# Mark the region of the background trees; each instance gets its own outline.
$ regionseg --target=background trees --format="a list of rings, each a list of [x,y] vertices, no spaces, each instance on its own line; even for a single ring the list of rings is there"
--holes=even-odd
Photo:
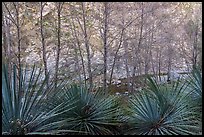
[[[101,86],[107,91],[107,84],[112,84],[121,79],[126,78],[128,82],[127,86],[129,91],[133,90],[136,86],[134,77],[143,74],[156,74],[160,75],[174,69],[181,71],[191,70],[192,66],[202,65],[202,38],[201,11],[202,13],[201,3],[190,3],[184,2],[166,3],[160,2],[156,3],[146,2],[113,3],[109,2],[102,3],[98,2],[84,2],[80,3],[74,2],[56,3],[48,2],[44,3],[26,2],[18,2],[16,3],[2,2],[2,40],[3,48],[2,53],[10,63],[19,64],[29,63],[31,67],[34,62],[44,69],[45,76],[50,71],[51,77],[55,77],[55,81],[60,80],[68,80],[69,82],[84,83],[92,90],[94,84]]]

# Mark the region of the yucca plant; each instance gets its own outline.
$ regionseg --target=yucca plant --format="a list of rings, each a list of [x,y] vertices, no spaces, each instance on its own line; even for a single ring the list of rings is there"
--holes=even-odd
[[[192,70],[192,71],[188,78],[187,77],[187,81],[188,81],[190,85],[189,88],[192,92],[192,96],[197,100],[198,100],[200,105],[202,105],[202,75],[200,70],[196,67]]]
[[[196,111],[198,114],[197,119],[201,121],[202,121],[202,76],[200,68],[199,70],[198,67],[195,67],[192,71],[190,75],[188,76],[186,81],[189,83],[189,91],[191,92],[190,94],[192,98],[193,102],[192,100],[191,105],[193,105],[197,108]]]
[[[54,91],[58,94],[57,89],[52,88],[55,86],[51,83],[50,83],[49,87],[46,87],[46,81],[48,77],[43,78],[42,72],[40,69],[37,73],[37,68],[34,66],[29,74],[26,68],[22,69],[20,76],[20,84],[17,83],[17,79],[16,66],[13,66],[12,75],[11,79],[8,78],[8,71],[7,64],[3,62],[2,67],[2,134],[18,135],[31,134],[55,134],[59,132],[58,127],[60,125],[60,121],[57,121],[61,114],[66,111],[70,111],[73,107],[73,101],[71,100],[64,103],[58,103],[53,99],[51,103],[46,102],[47,96],[56,95],[54,94],[50,94]]]
[[[75,132],[69,134],[77,134],[96,135],[117,134],[116,128],[120,123],[119,119],[120,115],[118,103],[116,101],[114,96],[110,95],[103,95],[101,91],[98,91],[94,93],[89,91],[85,88],[76,85],[72,85],[71,87],[64,88],[63,90],[65,91],[64,98],[60,98],[64,101],[67,101],[71,99],[77,100],[76,101],[75,108],[71,111],[70,111],[63,115],[63,117],[65,120],[63,124],[62,125],[61,129],[67,129],[75,131]]]
[[[183,85],[179,82],[174,82],[170,88],[166,83],[166,88],[162,88],[162,85],[157,84],[156,80],[152,79],[153,78],[148,78],[148,87],[139,93],[136,94],[130,99],[129,110],[131,110],[132,114],[129,119],[129,123],[131,124],[131,128],[125,134],[148,135],[165,135],[194,134],[198,134],[201,129],[200,123],[202,123],[195,117],[199,114],[195,112],[196,108],[197,107],[190,105],[190,101],[189,92],[185,92],[189,85],[186,81]]]

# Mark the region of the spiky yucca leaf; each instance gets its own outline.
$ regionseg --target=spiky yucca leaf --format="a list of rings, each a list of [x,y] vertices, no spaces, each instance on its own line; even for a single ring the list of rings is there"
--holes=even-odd
[[[180,85],[177,81],[169,88],[166,84],[166,88],[162,88],[161,85],[157,84],[156,81],[149,77],[149,83],[147,89],[140,93],[135,95],[130,101],[130,110],[132,110],[132,115],[130,115],[129,121],[132,127],[128,130],[127,134],[143,134],[152,135],[185,134],[198,134],[199,130],[201,129],[199,120],[195,118],[197,114],[195,111],[195,107],[190,105],[188,101],[192,98],[189,98],[189,94],[185,91],[188,87],[187,83]]]
[[[188,76],[186,81],[190,84],[189,85],[188,89],[189,89],[191,93],[190,94],[193,100],[192,102],[191,100],[191,105],[196,107],[197,108],[196,111],[198,114],[197,119],[201,121],[202,121],[202,71],[197,67],[196,66]]]
[[[187,81],[188,81],[190,85],[190,89],[192,90],[192,95],[202,103],[202,76],[201,72],[198,68],[194,68],[192,71],[192,72],[187,79]]]
[[[29,74],[27,73],[28,71],[26,68],[21,71],[20,76],[20,83],[17,82],[17,76],[15,64],[13,67],[11,80],[8,77],[8,73],[7,64],[3,62],[2,67],[2,134],[26,134],[34,132],[49,132],[55,130],[59,130],[55,123],[60,121],[54,120],[61,115],[65,111],[71,111],[73,102],[71,100],[64,103],[55,103],[55,100],[52,100],[52,103],[48,104],[54,106],[47,110],[46,111],[45,107],[50,108],[46,104],[46,97],[53,91],[55,91],[53,84],[50,84],[48,88],[46,88],[46,81],[49,77],[43,78],[41,69],[37,72],[35,65]]]
[[[66,115],[64,115],[66,121],[63,126],[62,128],[67,129],[78,131],[77,135],[78,134],[89,134],[93,135],[110,134],[114,134],[114,127],[116,127],[119,123],[118,116],[119,118],[120,113],[118,112],[119,108],[114,96],[102,95],[99,93],[94,93],[90,92],[86,89],[85,88],[74,85],[72,85],[71,88],[66,88],[64,89],[66,93],[64,96],[64,101],[66,100],[75,99],[77,103],[75,109],[70,112],[66,113]],[[77,133],[72,133],[75,134]]]

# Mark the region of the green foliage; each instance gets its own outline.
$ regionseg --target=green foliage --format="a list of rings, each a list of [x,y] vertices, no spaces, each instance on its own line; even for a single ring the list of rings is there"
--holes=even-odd
[[[199,114],[200,119],[202,116],[202,77],[201,70],[197,67],[195,67],[192,71],[192,72],[187,79],[187,81],[189,84],[189,91],[192,93],[190,93],[193,100],[193,102],[191,104],[196,106],[197,107],[197,111]]]
[[[129,110],[133,111],[131,116],[130,114],[129,122],[131,123],[131,128],[127,132],[127,134],[158,135],[169,135],[174,134],[172,135],[187,134],[198,134],[201,129],[200,122],[202,120],[195,117],[199,114],[194,110],[197,110],[195,106],[190,105],[190,101],[189,92],[185,92],[188,86],[187,82],[181,85],[177,82],[174,83],[171,88],[167,87],[166,89],[161,89],[159,85],[152,78],[148,78],[149,83],[147,89],[138,94],[133,96],[130,100]]]
[[[48,94],[55,95],[50,93],[54,90],[52,82],[47,89],[46,86],[46,81],[49,77],[43,78],[42,72],[41,70],[37,70],[35,66],[34,66],[31,71],[29,75],[26,68],[21,71],[20,76],[20,84],[17,75],[17,70],[14,64],[11,76],[12,75],[11,79],[8,78],[8,66],[5,62],[2,65],[2,134],[18,135],[31,134],[39,134],[43,132],[51,134],[53,131],[57,132],[58,126],[53,126],[56,122],[57,118],[62,114],[64,109],[67,111],[71,109],[70,104],[72,103],[56,103],[54,99],[49,105],[46,101]],[[68,107],[70,109],[65,109]]]
[[[82,134],[97,135],[112,134],[116,134],[116,126],[120,123],[119,121],[120,113],[118,104],[116,100],[116,97],[109,95],[103,95],[103,93],[99,90],[94,93],[90,92],[86,89],[82,87],[78,87],[77,85],[73,85],[69,88],[64,88],[65,93],[64,96],[63,101],[67,101],[74,98],[75,102],[76,102],[75,106],[77,106],[71,111],[70,111],[64,115],[65,121],[66,121],[63,126],[62,129],[69,129],[74,131],[76,132],[71,134]]]
[[[14,65],[12,76],[12,80],[8,79],[8,72],[6,64],[2,64],[2,130],[2,134],[20,135],[29,134],[98,134],[116,134],[116,127],[119,123],[119,119],[120,115],[118,103],[114,96],[103,95],[101,91],[97,91],[96,93],[91,93],[84,88],[74,85],[70,88],[66,88],[64,82],[55,89],[52,82],[47,89],[46,85],[46,81],[49,77],[43,78],[42,71],[37,72],[35,65],[31,71],[29,76],[28,74],[28,70],[25,69],[21,71],[21,79],[20,86],[18,83],[16,67]]]
[[[200,69],[196,67],[196,68],[193,69],[191,75],[189,75],[189,79],[188,82],[190,83],[190,87],[195,95],[196,97],[201,98],[202,98],[202,77]]]
[[[178,80],[171,84],[160,85],[153,79],[148,77],[148,87],[128,97],[128,96],[123,98],[109,94],[105,94],[99,89],[94,92],[90,92],[84,87],[75,85],[67,86],[67,84],[63,82],[59,83],[58,87],[54,88],[53,80],[48,80],[51,82],[47,88],[46,83],[49,76],[43,77],[41,69],[37,69],[35,65],[28,72],[27,67],[23,68],[20,74],[20,85],[19,82],[16,65],[14,65],[12,70],[11,79],[8,78],[8,67],[3,59],[2,70],[2,134],[16,135],[33,134],[47,135],[52,134],[96,135],[121,134],[134,134],[138,135],[143,134],[153,135],[174,134],[200,134],[201,129],[202,105],[202,81],[201,72],[197,69],[193,70],[187,81],[181,82]]]

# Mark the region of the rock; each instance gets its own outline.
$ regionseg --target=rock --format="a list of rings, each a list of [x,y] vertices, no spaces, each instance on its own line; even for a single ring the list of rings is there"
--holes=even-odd
[[[120,95],[120,93],[118,92],[116,92],[116,95]]]
[[[130,92],[125,92],[125,95],[128,95],[129,93]]]
[[[169,81],[174,80],[179,80],[177,79],[181,76],[174,70],[170,70],[172,71],[169,71],[168,76],[168,80],[166,81],[171,80]]]

